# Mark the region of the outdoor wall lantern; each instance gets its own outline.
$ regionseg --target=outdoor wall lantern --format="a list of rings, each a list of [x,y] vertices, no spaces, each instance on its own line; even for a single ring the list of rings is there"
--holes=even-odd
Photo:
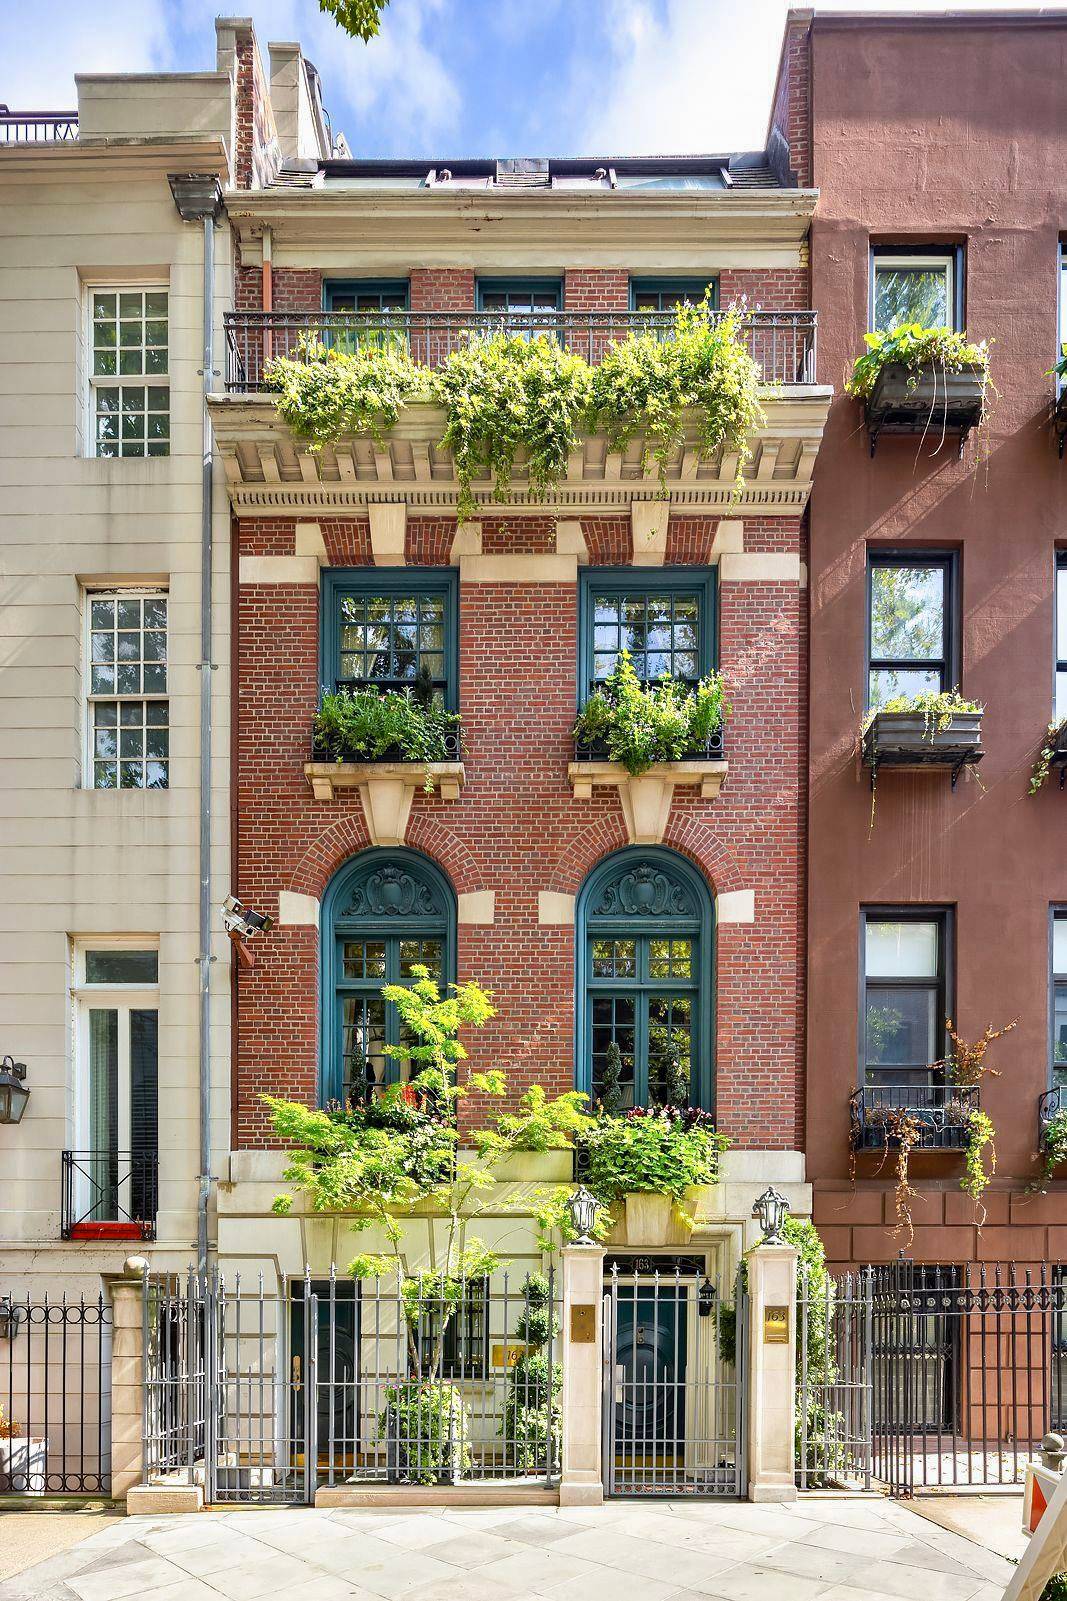
[[[5,1055],[0,1063],[0,1124],[18,1124],[21,1120],[31,1092],[23,1085],[27,1072],[25,1064],[16,1062],[11,1055]]]
[[[698,1294],[698,1310],[700,1318],[710,1316],[714,1311],[716,1299],[716,1288],[710,1277],[705,1276],[699,1287]]]
[[[24,1309],[16,1304],[10,1294],[0,1298],[0,1340],[13,1340],[18,1330],[19,1324],[24,1314]]]
[[[581,1185],[568,1197],[567,1208],[571,1224],[577,1237],[574,1243],[581,1245],[591,1245],[596,1243],[592,1232],[595,1226],[598,1213],[601,1209],[601,1204],[585,1185]]]
[[[753,1204],[752,1214],[758,1221],[763,1232],[762,1244],[773,1244],[782,1243],[782,1227],[789,1210],[789,1204],[785,1197],[771,1185]]]

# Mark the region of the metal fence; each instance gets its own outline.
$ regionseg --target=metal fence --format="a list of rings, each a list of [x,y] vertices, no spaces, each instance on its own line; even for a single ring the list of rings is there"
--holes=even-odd
[[[302,1504],[312,1502],[317,1486],[367,1482],[438,1483],[493,1479],[528,1485],[554,1484],[558,1476],[561,1439],[559,1330],[560,1310],[555,1273],[505,1273],[443,1289],[433,1277],[409,1279],[401,1291],[393,1281],[354,1281],[331,1270],[323,1278],[307,1274],[274,1290],[240,1275],[150,1282],[146,1285],[146,1478],[150,1483],[174,1475],[203,1483],[209,1503]]]
[[[106,1494],[110,1491],[111,1457],[110,1373],[112,1313],[102,1294],[95,1298],[44,1297],[35,1301],[28,1292],[22,1296],[0,1294],[0,1493],[24,1495]]]
[[[724,1306],[719,1284],[706,1275],[702,1259],[657,1265],[657,1259],[612,1258],[604,1302],[605,1347],[604,1354],[603,1460],[606,1492],[617,1496],[671,1496],[742,1497],[746,1487],[743,1414],[746,1365],[747,1303],[743,1280],[737,1279],[732,1301]]]
[[[0,104],[0,143],[33,142],[77,142],[79,129],[78,112],[13,111],[5,105]]]
[[[870,1489],[871,1480],[872,1412],[871,1342],[873,1309],[871,1269],[836,1277],[812,1273],[802,1261],[797,1272],[797,1378],[796,1481],[801,1489],[837,1487]]]
[[[363,350],[408,353],[414,361],[429,367],[439,366],[453,351],[501,332],[527,338],[545,334],[592,363],[600,362],[612,346],[640,332],[667,339],[674,325],[674,312],[570,312],[546,310],[531,312],[412,312],[398,311],[313,313],[235,312],[225,314],[226,386],[230,392],[254,392],[263,388],[266,363],[280,355],[304,360],[309,349],[325,347],[347,353]],[[739,335],[769,385],[791,385],[815,382],[817,315],[814,311],[787,312],[754,310],[744,313]],[[713,321],[722,313],[708,313]]]

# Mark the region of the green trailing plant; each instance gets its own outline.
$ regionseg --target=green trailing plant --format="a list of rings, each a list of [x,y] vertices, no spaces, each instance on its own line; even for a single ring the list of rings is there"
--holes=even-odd
[[[452,452],[459,489],[457,516],[463,522],[478,510],[471,483],[484,470],[493,478],[493,499],[506,502],[510,497],[511,478],[519,451],[526,454],[531,492],[543,496],[565,476],[568,458],[589,408],[590,368],[581,357],[567,350],[556,340],[541,334],[531,338],[501,333],[471,342],[451,352],[429,381],[431,396],[444,407],[447,422],[441,444]]]
[[[986,1213],[982,1198],[996,1169],[995,1129],[989,1114],[981,1110],[970,1110],[965,1113],[967,1142],[964,1154],[964,1173],[959,1187],[974,1200],[978,1216],[978,1228],[984,1224]],[[988,1167],[985,1154],[988,1149]]]
[[[1067,341],[1061,345],[1060,356],[1053,368],[1047,371],[1045,375],[1054,377],[1061,382],[1067,381]]]
[[[562,1432],[561,1403],[562,1367],[549,1361],[548,1347],[559,1331],[559,1321],[552,1310],[549,1280],[541,1273],[527,1274],[522,1287],[523,1309],[515,1326],[515,1336],[524,1346],[509,1368],[503,1418],[498,1432],[506,1442],[506,1458],[515,1471],[525,1471],[547,1465],[558,1457]]]
[[[623,1111],[623,1096],[621,1083],[623,1066],[621,1051],[617,1042],[613,1039],[609,1042],[605,1055],[601,1092],[598,1104],[600,1112],[605,1116],[617,1116]]]
[[[972,372],[979,376],[984,391],[989,385],[990,366],[988,341],[972,342],[961,332],[945,327],[926,328],[919,324],[902,324],[891,330],[864,334],[865,352],[856,361],[846,385],[847,394],[862,398],[871,396],[881,372],[888,366],[899,364],[907,370],[910,382],[915,385],[923,372],[932,368],[943,374]]]
[[[294,434],[309,441],[315,451],[345,435],[370,435],[379,445],[398,420],[405,405],[427,397],[427,374],[409,359],[406,350],[371,345],[340,349],[302,338],[295,356],[275,357],[264,366],[263,387],[276,394],[279,413]]]
[[[759,398],[760,370],[741,338],[745,307],[736,305],[720,316],[712,316],[708,299],[699,305],[679,305],[669,338],[648,329],[610,347],[591,376],[592,411],[596,427],[607,434],[610,450],[622,450],[635,438],[643,438],[665,486],[668,464],[684,442],[687,413],[695,415],[698,453],[705,458],[720,452],[737,457],[737,485],[741,486],[749,436],[763,424],[763,413]]]
[[[389,759],[437,762],[449,759],[448,735],[460,727],[460,717],[435,704],[422,704],[412,691],[324,690],[314,722],[314,743],[332,762],[345,762]]]
[[[456,1385],[438,1380],[415,1378],[386,1387],[385,1404],[377,1420],[378,1439],[386,1444],[390,1475],[406,1483],[431,1484],[458,1477],[471,1466],[470,1419],[461,1392]]]
[[[1046,1193],[1058,1166],[1067,1161],[1067,1110],[1061,1110],[1051,1117],[1042,1130],[1038,1156],[1041,1163],[1041,1173],[1026,1186],[1028,1193]]]
[[[1067,729],[1067,717],[1049,724],[1043,741],[1031,773],[1028,792],[1032,796],[1038,793],[1049,779],[1051,762],[1057,751],[1062,745]]]
[[[591,695],[580,712],[574,730],[575,736],[588,744],[603,744],[610,760],[621,763],[635,777],[657,762],[678,760],[707,748],[710,738],[721,729],[732,711],[722,674],[714,673],[703,679],[693,689],[669,677],[645,686],[638,677],[628,650],[622,650],[610,677]]]
[[[891,1152],[895,1157],[894,1186],[894,1210],[895,1222],[891,1232],[898,1237],[903,1236],[902,1251],[910,1249],[914,1239],[914,1223],[910,1203],[916,1193],[910,1183],[910,1155],[922,1139],[922,1127],[914,1112],[905,1107],[887,1107],[881,1109],[885,1138],[884,1150],[878,1169],[879,1174]]]

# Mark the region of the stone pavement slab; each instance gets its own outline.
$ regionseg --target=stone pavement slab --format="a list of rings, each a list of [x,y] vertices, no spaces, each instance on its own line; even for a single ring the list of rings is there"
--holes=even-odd
[[[71,1548],[0,1583],[0,1601],[619,1601],[638,1592],[644,1601],[964,1601],[997,1601],[1013,1569],[1003,1557],[893,1501],[814,1497],[786,1507],[698,1501],[616,1501],[599,1508],[396,1509],[257,1509],[166,1517],[133,1517],[102,1528]]]

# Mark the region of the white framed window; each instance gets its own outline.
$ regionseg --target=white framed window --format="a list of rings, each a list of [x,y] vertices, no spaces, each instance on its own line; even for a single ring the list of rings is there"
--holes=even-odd
[[[158,1181],[158,946],[150,937],[127,940],[88,940],[75,946],[72,993],[75,1011],[74,1142],[66,1157],[64,1200],[65,1233],[71,1238],[125,1229],[144,1234],[155,1225]]]
[[[925,328],[956,327],[956,252],[952,250],[904,253],[890,247],[873,247],[871,263],[871,326],[874,331],[890,331],[903,324],[918,324]]]
[[[89,435],[92,455],[106,458],[164,456],[170,454],[169,338],[169,295],[166,286],[109,286],[90,288],[88,305],[90,368],[90,404]]]
[[[132,589],[88,592],[86,610],[87,751],[86,756],[86,786],[98,789],[169,788],[169,711],[167,669],[168,598],[165,591]]]

